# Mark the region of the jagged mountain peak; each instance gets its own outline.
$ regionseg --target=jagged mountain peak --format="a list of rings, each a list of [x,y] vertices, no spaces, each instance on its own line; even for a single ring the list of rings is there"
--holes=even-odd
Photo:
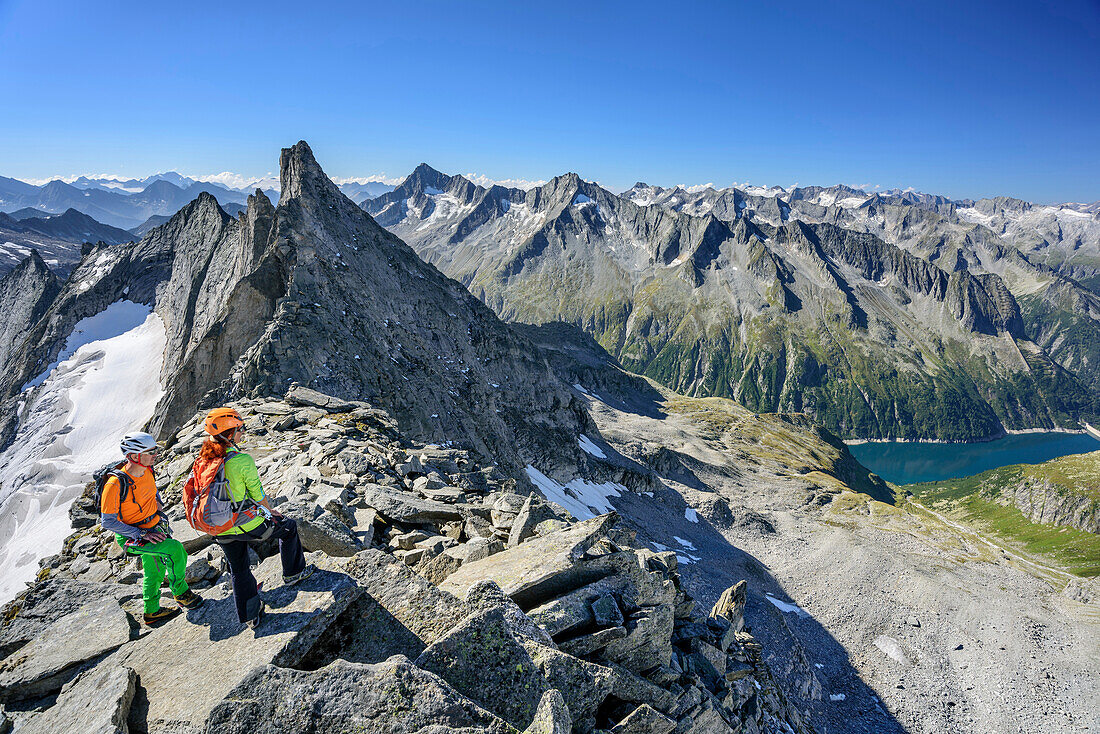
[[[183,189],[170,181],[162,179],[159,179],[152,182],[143,189],[142,193],[148,195],[169,196]]]
[[[295,199],[323,196],[334,192],[342,196],[337,188],[323,172],[307,142],[301,140],[292,147],[282,149],[280,157],[280,180],[281,188],[280,205]]]
[[[8,274],[14,277],[20,277],[27,272],[37,273],[43,277],[49,277],[53,275],[49,268],[37,250],[32,248],[26,258]]]
[[[5,318],[0,320],[0,374],[6,374],[12,365],[12,358],[27,335],[26,325],[40,318],[45,312],[61,290],[61,282],[47,265],[36,249],[31,249],[29,254],[13,269],[0,279],[0,312],[5,313]],[[0,424],[0,441],[3,441],[3,428]]]

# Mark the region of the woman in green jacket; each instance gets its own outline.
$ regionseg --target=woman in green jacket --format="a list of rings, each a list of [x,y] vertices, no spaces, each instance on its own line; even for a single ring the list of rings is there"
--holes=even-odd
[[[211,410],[203,426],[210,437],[203,442],[196,464],[224,458],[224,472],[232,502],[246,504],[246,499],[259,509],[257,516],[248,522],[220,533],[214,538],[224,551],[232,577],[234,598],[239,621],[255,629],[262,619],[264,606],[259,596],[257,583],[249,564],[248,550],[250,544],[273,538],[279,539],[284,584],[296,584],[313,574],[315,567],[306,564],[295,521],[273,510],[262,488],[255,462],[249,454],[240,451],[237,443],[245,425],[236,410],[224,407]]]

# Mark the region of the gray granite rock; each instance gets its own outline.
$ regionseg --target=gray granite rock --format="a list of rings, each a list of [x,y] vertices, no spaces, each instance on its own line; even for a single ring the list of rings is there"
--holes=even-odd
[[[317,513],[314,505],[307,503],[295,503],[280,507],[280,511],[296,521],[302,545],[307,552],[320,551],[330,556],[341,557],[350,557],[363,548],[352,529],[333,513],[325,511]]]
[[[543,694],[534,718],[528,728],[524,730],[524,734],[570,734],[573,725],[572,718],[560,691],[552,689]]]
[[[361,404],[351,401],[344,400],[303,387],[294,385],[286,394],[286,400],[290,405],[319,408],[329,412],[347,412]]]
[[[444,521],[459,520],[463,518],[462,512],[454,506],[422,498],[414,494],[403,492],[376,484],[365,484],[360,487],[360,496],[366,504],[378,511],[379,514],[391,520],[408,523],[428,521]]]
[[[462,566],[440,586],[460,597],[475,583],[484,579],[492,579],[522,607],[527,608],[591,582],[607,574],[603,569],[593,569],[579,562],[587,550],[617,522],[618,517],[613,512],[578,524],[567,530],[534,539],[485,559]]]
[[[346,608],[363,594],[345,568],[348,559],[337,559],[315,552],[306,557],[318,569],[310,578],[294,586],[282,585],[280,558],[266,558],[254,571],[263,589],[261,597],[267,603],[267,614],[255,632],[238,622],[228,584],[219,584],[204,594],[205,606],[177,617],[130,644],[123,646],[104,662],[131,668],[137,673],[143,693],[132,706],[130,721],[141,721],[144,729],[151,732],[199,732],[211,709],[255,667],[270,664],[293,667],[311,652],[319,637]],[[196,661],[201,661],[201,675],[187,675],[182,672],[196,669]]]
[[[514,730],[504,722],[459,693],[438,677],[415,666],[401,655],[376,664],[363,664],[337,660],[316,671],[290,670],[269,665],[255,669],[212,710],[206,724],[206,731],[222,734],[284,734],[288,732],[323,732],[327,734],[397,734],[454,732],[458,734],[513,734]]]
[[[677,722],[665,716],[648,705],[644,704],[637,708],[610,730],[612,734],[668,734],[676,728]]]
[[[526,500],[512,523],[508,540],[508,546],[513,547],[528,539],[537,535],[536,528],[540,523],[549,520],[559,519],[553,509],[538,495],[532,493]]]
[[[542,696],[550,687],[530,655],[516,640],[499,610],[490,610],[472,615],[424,650],[416,660],[416,665],[440,676],[457,690],[517,728],[525,728],[532,722]]]
[[[91,669],[64,687],[53,706],[43,712],[28,717],[19,730],[20,734],[58,734],[62,732],[70,732],[84,734],[128,734],[127,718],[136,688],[136,675],[132,669],[121,666],[104,664]]]
[[[613,689],[613,672],[605,666],[580,659],[553,647],[526,640],[521,643],[550,686],[560,691],[569,709],[575,724],[582,724],[584,729],[591,728],[582,722],[593,722],[597,710]]]
[[[6,657],[11,652],[38,636],[52,623],[94,601],[101,599],[111,599],[118,604],[134,598],[140,598],[141,590],[130,585],[93,583],[81,580],[53,579],[49,583],[37,585],[11,606],[9,617],[0,621],[0,658]]]
[[[131,636],[130,620],[114,598],[101,598],[55,621],[27,644],[0,662],[0,701],[16,700],[41,696],[58,690],[87,664],[128,642]]]

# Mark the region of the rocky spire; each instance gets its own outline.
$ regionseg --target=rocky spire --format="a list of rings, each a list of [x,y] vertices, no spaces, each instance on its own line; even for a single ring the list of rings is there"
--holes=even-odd
[[[24,260],[0,280],[0,312],[6,316],[0,324],[0,374],[8,372],[10,360],[22,340],[26,338],[31,326],[41,318],[61,290],[61,283],[42,259],[37,250],[32,249]]]

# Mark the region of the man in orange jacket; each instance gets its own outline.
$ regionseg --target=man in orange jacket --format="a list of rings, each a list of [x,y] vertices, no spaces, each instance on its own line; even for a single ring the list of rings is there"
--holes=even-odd
[[[152,468],[159,450],[154,437],[147,433],[129,433],[122,439],[120,447],[127,461],[121,468],[112,470],[104,483],[100,502],[101,524],[106,530],[115,532],[117,541],[127,553],[141,557],[143,572],[144,623],[155,626],[178,614],[180,609],[166,609],[160,607],[160,588],[166,574],[173,597],[181,607],[191,609],[201,607],[203,599],[190,590],[185,580],[187,554],[181,543],[170,537],[170,526],[162,510],[163,504],[157,490]]]

